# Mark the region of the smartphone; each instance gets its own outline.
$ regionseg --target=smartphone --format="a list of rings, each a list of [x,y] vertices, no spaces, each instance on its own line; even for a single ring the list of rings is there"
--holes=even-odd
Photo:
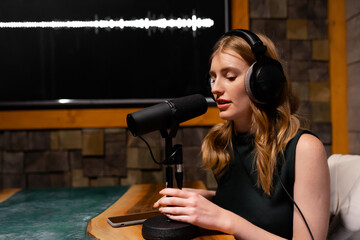
[[[108,223],[113,227],[121,227],[134,225],[138,224],[142,224],[145,220],[149,218],[159,216],[163,214],[158,211],[147,211],[149,212],[144,212],[138,213],[128,214],[117,216],[109,217],[107,220]]]

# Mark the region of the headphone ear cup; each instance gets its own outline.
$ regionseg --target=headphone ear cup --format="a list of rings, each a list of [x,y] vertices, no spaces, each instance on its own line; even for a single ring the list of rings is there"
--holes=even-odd
[[[285,81],[286,81],[281,64],[277,61],[269,58],[266,58],[258,61],[251,65],[246,75],[245,80],[245,87],[248,94],[251,100],[256,103],[265,105],[268,104],[275,104],[284,86]]]

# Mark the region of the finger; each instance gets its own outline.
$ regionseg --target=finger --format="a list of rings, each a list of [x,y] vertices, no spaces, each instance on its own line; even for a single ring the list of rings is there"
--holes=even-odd
[[[160,207],[161,203],[160,205],[160,200],[166,197],[167,196],[164,196],[162,197],[152,205],[154,206],[152,207],[156,208]]]
[[[171,188],[166,188],[162,190],[159,193],[163,195],[171,196],[175,197],[186,198],[190,196],[191,196],[192,193],[188,191],[183,191],[179,189]]]
[[[164,197],[159,200],[157,205],[161,205],[165,206],[167,205],[176,206],[180,206],[182,207],[187,206],[187,202],[186,199],[177,197]]]
[[[186,215],[186,210],[182,207],[176,207],[172,206],[174,207],[163,207],[159,208],[159,211],[164,214],[177,215]]]
[[[185,215],[176,215],[166,214],[167,217],[172,220],[181,222],[192,223],[190,220],[189,216]]]

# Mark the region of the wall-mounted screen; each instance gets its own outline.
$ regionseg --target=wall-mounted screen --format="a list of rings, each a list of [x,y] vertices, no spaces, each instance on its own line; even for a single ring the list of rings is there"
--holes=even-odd
[[[229,4],[226,0],[87,0],[0,0],[0,102],[23,101],[40,101],[62,99],[158,99],[179,97],[196,93],[200,93],[209,96],[206,88],[209,68],[208,60],[214,43],[229,28]]]

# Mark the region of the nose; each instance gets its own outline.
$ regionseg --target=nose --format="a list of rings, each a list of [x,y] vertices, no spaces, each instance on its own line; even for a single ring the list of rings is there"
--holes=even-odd
[[[223,94],[224,90],[223,91],[223,86],[221,82],[221,80],[218,76],[217,80],[216,78],[213,84],[212,83],[211,91],[215,98],[217,97],[215,96],[219,96]]]

